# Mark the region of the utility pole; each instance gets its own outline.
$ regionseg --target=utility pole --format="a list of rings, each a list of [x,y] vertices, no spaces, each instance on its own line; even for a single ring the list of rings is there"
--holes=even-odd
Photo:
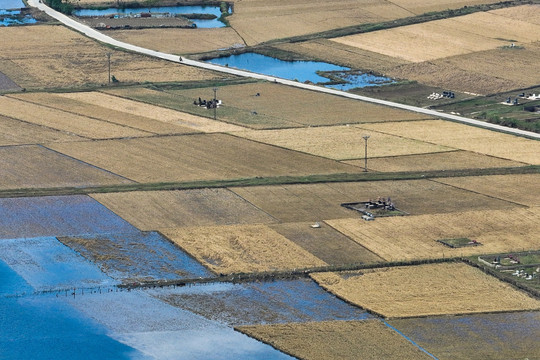
[[[108,82],[110,85],[111,81],[111,53],[109,52],[107,53],[108,63]]]
[[[216,96],[218,88],[216,87],[213,88],[214,94],[213,102],[214,110],[214,120],[216,120],[217,116],[217,101]]]
[[[368,139],[371,137],[368,135],[364,135],[363,138],[365,141],[365,159],[364,172],[367,172],[367,153]]]

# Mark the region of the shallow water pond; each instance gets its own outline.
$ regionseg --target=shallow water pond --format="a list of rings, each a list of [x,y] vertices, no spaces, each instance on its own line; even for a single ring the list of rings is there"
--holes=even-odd
[[[22,0],[4,0],[0,1],[0,9],[19,9],[25,6]],[[1,10],[0,13],[1,15]]]

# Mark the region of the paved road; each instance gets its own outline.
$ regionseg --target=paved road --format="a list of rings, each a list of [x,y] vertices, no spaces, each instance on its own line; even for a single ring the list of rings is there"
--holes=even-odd
[[[207,63],[188,59],[179,56],[151,50],[116,40],[96,30],[78,22],[73,19],[50,8],[37,0],[28,0],[28,5],[38,8],[67,26],[72,28],[84,34],[89,37],[110,45],[120,48],[166,60],[206,69],[239,76],[265,80],[304,89],[326,93],[349,98],[424,114],[493,130],[504,132],[536,139],[540,139],[540,134],[523,130],[510,128],[502,126],[451,114],[443,113],[433,110],[357,95],[342,91],[280,78],[222,66]]]

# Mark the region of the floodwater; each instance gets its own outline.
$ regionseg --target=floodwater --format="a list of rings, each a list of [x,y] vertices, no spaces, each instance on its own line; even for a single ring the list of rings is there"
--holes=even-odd
[[[25,6],[22,0],[4,0],[0,1],[0,9],[19,9]]]
[[[176,6],[172,7],[158,7],[136,8],[127,8],[123,9],[119,8],[110,8],[98,10],[90,9],[82,9],[74,11],[74,16],[108,16],[117,14],[121,17],[126,16],[134,16],[139,15],[142,13],[158,13],[163,14],[167,13],[172,15],[185,14],[208,14],[215,15],[216,19],[207,20],[201,19],[189,19],[200,28],[216,28],[225,26],[226,25],[217,19],[221,16],[221,10],[219,6]]]
[[[6,26],[28,24],[32,24],[38,22],[33,18],[29,15],[23,16],[20,15],[21,12],[18,9],[25,7],[24,3],[20,0],[2,0],[0,3],[0,26]]]
[[[364,73],[351,73],[349,68],[339,66],[323,62],[313,61],[286,61],[271,57],[255,53],[243,53],[243,54],[211,59],[208,62],[215,64],[237,68],[263,74],[301,82],[309,82],[342,90],[348,90],[354,88],[370,86],[378,86],[393,82],[392,79]],[[341,84],[331,84],[329,77],[321,76],[325,73],[330,74],[341,79],[345,83]]]

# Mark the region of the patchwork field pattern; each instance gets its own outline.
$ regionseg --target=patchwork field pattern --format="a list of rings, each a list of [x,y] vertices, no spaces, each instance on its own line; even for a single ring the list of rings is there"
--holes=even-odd
[[[314,127],[294,129],[247,131],[233,134],[254,140],[310,154],[337,160],[364,159],[365,153],[365,142],[362,138],[367,132],[354,126],[334,126],[332,127]],[[369,140],[369,157],[376,157],[393,156],[451,151],[452,148],[380,133],[371,133]]]
[[[499,360],[504,360],[512,358],[519,359],[535,359],[540,352],[540,344],[537,340],[540,336],[540,312],[521,312],[517,313],[487,314],[480,315],[427,318],[391,320],[390,324],[402,332],[412,340],[442,360],[452,359],[467,360],[471,358],[472,354],[477,358]]]
[[[76,135],[49,128],[42,126],[29,123],[0,115],[0,146],[54,142],[61,142],[82,140],[84,139]]]
[[[0,66],[0,71],[24,88],[32,88],[77,86],[89,84],[108,84],[108,68],[107,53],[111,53],[111,73],[121,82],[170,81],[217,79],[222,76],[212,72],[131,53],[116,51],[106,46],[102,46],[78,33],[62,26],[42,25],[5,27],[1,29],[2,38],[11,39],[3,44],[2,62]],[[73,51],[74,46],[78,51]]]
[[[443,170],[472,169],[476,169],[523,166],[523,163],[513,161],[485,155],[467,151],[451,151],[447,152],[425,154],[372,158],[368,159],[368,169],[385,172],[420,171]],[[360,160],[355,160],[345,161],[345,163],[364,168],[364,159]]]
[[[327,265],[326,263],[308,252],[265,225],[231,225],[227,226],[168,229],[160,231],[168,238],[216,273],[223,273],[227,274],[290,269],[313,267]]]
[[[432,121],[419,121],[403,123],[399,122],[355,125],[363,129],[375,131],[427,142],[435,144],[469,151],[515,161],[536,165],[540,164],[540,157],[536,154],[540,153],[540,142],[507,134],[500,133],[466,125],[440,120]]]
[[[302,175],[355,172],[362,171],[354,166],[267,145],[224,134],[195,135],[175,136],[104,141],[82,142],[66,144],[50,144],[49,147],[60,152],[138,182],[166,182],[246,178],[259,176]],[[114,153],[114,157],[109,156]]]
[[[480,270],[461,263],[443,263],[417,266],[386,268],[353,272],[311,274],[312,278],[329,291],[359,306],[376,312],[388,318],[413,317],[435,315],[468,314],[487,312],[534,310],[540,310],[540,301],[528,296],[495,278],[485,274]]]
[[[0,166],[2,173],[0,180],[0,189],[41,188],[68,187],[80,187],[102,185],[131,183],[131,181],[57,153],[40,146],[29,145],[31,146],[20,146],[0,147]]]
[[[238,330],[301,359],[320,360],[335,359],[354,360],[359,358],[376,360],[381,359],[433,359],[413,345],[396,332],[378,320],[365,320],[363,321],[332,321],[248,326],[239,326]]]
[[[540,211],[536,208],[525,209],[521,208],[515,208],[511,210],[467,211],[450,214],[439,214],[412,216],[379,218],[375,221],[365,222],[358,219],[346,219],[326,220],[328,224],[384,259],[388,261],[394,261],[433,258],[456,257],[479,254],[487,254],[513,251],[534,250],[540,248],[540,239],[538,235],[538,229],[540,225]],[[454,248],[447,247],[436,240],[466,238],[480,242],[483,245]]]
[[[260,210],[232,192],[225,189],[201,189],[197,190],[128,192],[120,193],[93,194],[92,197],[141,230],[146,231],[167,228],[240,224],[252,224],[270,223],[275,221],[272,217]]]

